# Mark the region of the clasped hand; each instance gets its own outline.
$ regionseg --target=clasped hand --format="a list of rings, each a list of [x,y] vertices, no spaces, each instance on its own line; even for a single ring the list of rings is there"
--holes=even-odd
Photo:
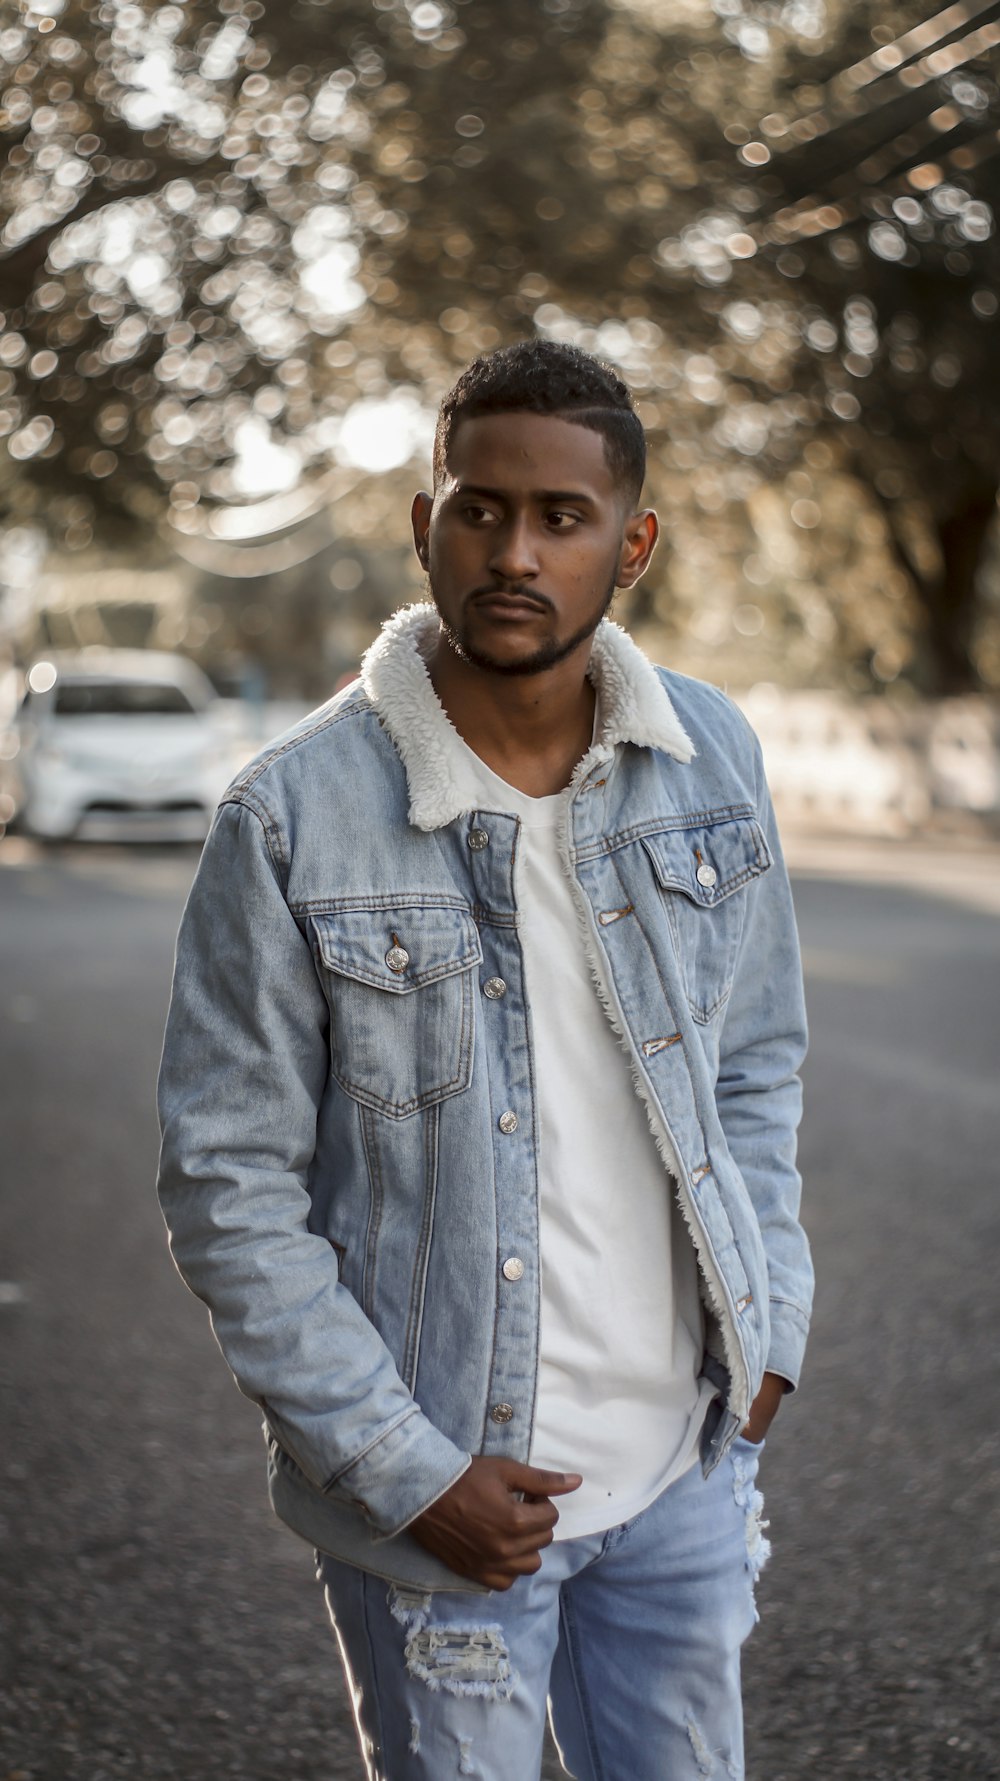
[[[493,1590],[508,1590],[519,1576],[534,1574],[541,1566],[541,1551],[551,1543],[559,1512],[551,1499],[575,1491],[583,1481],[579,1474],[549,1471],[504,1458],[475,1456],[466,1472],[409,1526],[410,1534],[453,1572]],[[767,1372],[742,1434],[755,1443],[763,1440],[787,1389],[785,1379]]]
[[[508,1459],[474,1456],[467,1471],[410,1525],[409,1532],[436,1557],[458,1574],[493,1590],[508,1590],[519,1576],[532,1574],[541,1567],[541,1550],[551,1543],[559,1513],[550,1498],[577,1490],[582,1481],[580,1475],[548,1471]]]

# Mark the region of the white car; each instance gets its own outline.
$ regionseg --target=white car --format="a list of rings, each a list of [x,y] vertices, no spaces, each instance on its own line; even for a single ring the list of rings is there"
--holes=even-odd
[[[194,664],[180,656],[159,652],[116,649],[55,652],[28,668],[25,694],[12,726],[2,741],[8,799],[21,826],[35,837],[52,840],[76,837],[97,840],[203,840],[216,804],[233,770],[233,738],[208,679]]]

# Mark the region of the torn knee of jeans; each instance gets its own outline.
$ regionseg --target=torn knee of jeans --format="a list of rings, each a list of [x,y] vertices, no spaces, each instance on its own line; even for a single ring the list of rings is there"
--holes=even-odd
[[[734,1475],[734,1498],[745,1517],[746,1565],[754,1585],[771,1552],[771,1545],[764,1532],[770,1524],[763,1519],[764,1499],[756,1484],[756,1460],[734,1450],[732,1456]]]
[[[700,1777],[709,1778],[715,1774],[715,1764],[713,1755],[699,1726],[693,1719],[689,1718],[686,1722],[686,1730]]]
[[[422,1681],[433,1691],[442,1689],[457,1696],[476,1696],[495,1701],[509,1700],[517,1679],[511,1667],[508,1651],[499,1626],[437,1625],[424,1623],[412,1626],[405,1647],[405,1662],[410,1675]]]
[[[686,1721],[686,1730],[697,1767],[698,1776],[707,1781],[722,1774],[716,1763],[716,1754],[709,1746],[701,1728],[695,1720],[689,1717]],[[743,1781],[743,1767],[731,1756],[725,1759],[725,1774],[729,1781]]]

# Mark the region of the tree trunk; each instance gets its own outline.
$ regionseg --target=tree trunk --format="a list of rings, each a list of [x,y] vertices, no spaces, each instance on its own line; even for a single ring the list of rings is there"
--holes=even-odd
[[[951,696],[978,690],[981,684],[972,653],[977,617],[977,581],[990,528],[997,518],[997,489],[996,485],[969,489],[952,512],[938,521],[937,534],[943,568],[939,576],[917,587],[926,620],[920,666],[921,689],[932,696]]]

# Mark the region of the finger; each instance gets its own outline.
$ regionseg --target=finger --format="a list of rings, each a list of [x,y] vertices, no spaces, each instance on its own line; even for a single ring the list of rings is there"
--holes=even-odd
[[[569,1493],[579,1488],[583,1481],[580,1474],[550,1471],[515,1462],[509,1462],[507,1470],[507,1487],[520,1490],[531,1496],[547,1497]]]
[[[504,1527],[495,1527],[484,1534],[479,1544],[478,1556],[485,1563],[496,1565],[533,1556],[541,1549],[552,1543],[554,1535],[555,1517],[553,1513],[544,1525],[527,1525],[522,1522],[513,1522]]]
[[[476,1580],[481,1582],[491,1589],[508,1591],[519,1577],[536,1573],[540,1569],[542,1561],[538,1553],[524,1555],[517,1559],[505,1560],[501,1566],[491,1566],[483,1570]]]
[[[493,1557],[504,1558],[511,1556],[519,1557],[539,1550],[553,1542],[553,1524],[542,1528],[517,1528],[493,1544]]]
[[[544,1497],[541,1501],[519,1504],[509,1520],[509,1527],[520,1536],[540,1538],[542,1534],[554,1528],[558,1520],[558,1513],[551,1501]]]

